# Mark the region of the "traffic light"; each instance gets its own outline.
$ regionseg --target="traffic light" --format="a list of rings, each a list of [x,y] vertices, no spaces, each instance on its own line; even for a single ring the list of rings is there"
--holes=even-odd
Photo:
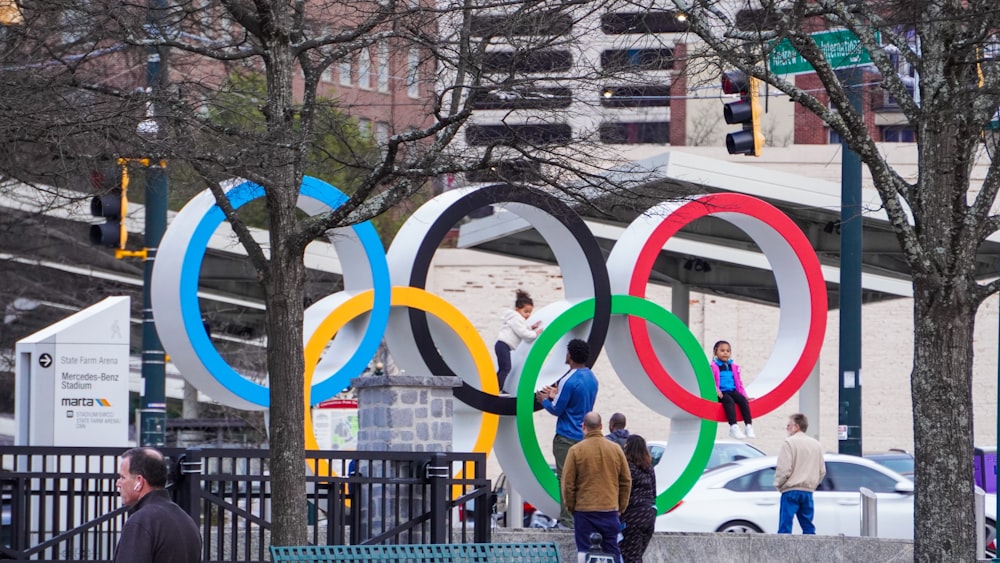
[[[127,167],[121,158],[116,167],[95,171],[91,173],[91,182],[94,188],[102,193],[93,197],[91,201],[91,214],[96,217],[104,217],[107,221],[103,224],[95,224],[90,226],[90,239],[91,243],[119,249],[125,249],[128,233],[126,228],[128,175]]]
[[[764,145],[765,139],[761,131],[761,125],[762,109],[759,102],[758,93],[759,80],[751,77],[740,71],[725,72],[722,78],[722,88],[725,94],[740,94],[740,100],[724,104],[724,116],[727,124],[742,124],[742,130],[729,133],[726,138],[726,146],[729,154],[743,154],[747,156],[760,156]]]

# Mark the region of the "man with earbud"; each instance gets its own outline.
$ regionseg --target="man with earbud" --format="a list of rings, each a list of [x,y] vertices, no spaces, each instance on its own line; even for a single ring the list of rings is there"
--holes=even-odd
[[[127,450],[121,457],[117,487],[124,505],[129,507],[128,516],[115,551],[114,563],[138,562],[149,563],[201,563],[201,537],[197,525],[185,511],[172,502],[166,489],[168,471],[164,456],[156,449],[143,447]]]

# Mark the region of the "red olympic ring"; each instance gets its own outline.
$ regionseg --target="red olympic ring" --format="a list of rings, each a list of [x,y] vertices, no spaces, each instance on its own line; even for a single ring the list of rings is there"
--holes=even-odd
[[[683,205],[669,215],[657,226],[640,252],[629,284],[629,295],[645,298],[645,290],[655,261],[668,239],[690,222],[709,215],[742,215],[751,217],[769,226],[796,255],[810,295],[809,306],[809,326],[800,357],[783,381],[768,393],[751,401],[751,408],[755,415],[763,415],[781,406],[804,384],[819,356],[826,324],[827,310],[826,289],[819,260],[806,237],[791,219],[769,204],[742,194],[727,193],[703,196]],[[704,419],[725,422],[726,418],[721,403],[700,398],[681,386],[666,370],[655,355],[646,322],[639,317],[629,317],[629,326],[641,364],[657,388],[684,411]]]

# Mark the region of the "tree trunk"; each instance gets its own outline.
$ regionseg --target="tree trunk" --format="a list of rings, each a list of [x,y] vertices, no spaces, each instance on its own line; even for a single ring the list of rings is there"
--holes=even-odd
[[[264,28],[270,34],[266,69],[268,96],[265,112],[275,160],[279,165],[272,170],[273,183],[267,186],[265,195],[269,216],[270,259],[264,281],[266,306],[267,348],[270,400],[270,461],[273,511],[271,543],[275,545],[306,545],[307,537],[304,438],[304,395],[303,390],[304,356],[303,334],[305,269],[303,258],[305,244],[298,244],[297,203],[304,159],[294,131],[292,77],[295,68],[286,30],[278,27],[278,17]]]
[[[974,506],[970,501],[973,484],[972,406],[971,387],[973,330],[975,318],[975,306],[960,285],[950,287],[918,276],[914,281],[914,363],[911,381],[916,468],[915,478],[921,489],[915,499],[915,560],[920,563],[976,561],[983,552],[981,546],[975,546]]]
[[[275,545],[306,545],[307,535],[304,443],[303,354],[302,334],[303,318],[303,283],[305,279],[305,268],[300,256],[272,247],[271,265],[273,276],[267,290],[267,319],[268,341],[267,350],[270,393],[270,418],[269,423],[271,484],[273,513],[271,542]]]

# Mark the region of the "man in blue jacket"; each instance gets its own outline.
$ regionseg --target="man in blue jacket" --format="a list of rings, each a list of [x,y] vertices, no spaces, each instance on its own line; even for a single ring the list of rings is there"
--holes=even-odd
[[[536,398],[545,410],[557,417],[556,430],[552,445],[556,466],[556,473],[561,485],[563,468],[570,447],[582,440],[584,436],[582,428],[584,416],[593,410],[598,389],[598,383],[596,377],[586,364],[590,355],[589,346],[585,340],[573,339],[568,343],[566,361],[570,369],[551,386],[547,386],[536,393]],[[567,509],[565,502],[561,502],[559,522],[563,527],[573,528],[573,516]]]

